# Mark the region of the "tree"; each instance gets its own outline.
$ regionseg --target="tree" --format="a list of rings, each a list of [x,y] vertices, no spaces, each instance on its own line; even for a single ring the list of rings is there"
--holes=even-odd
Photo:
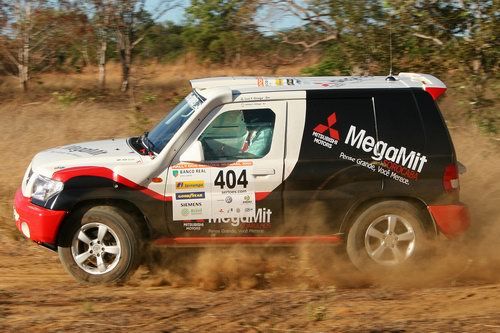
[[[2,3],[2,24],[2,52],[6,58],[16,65],[17,69],[17,74],[21,88],[25,91],[28,91],[28,86],[30,62],[30,53],[33,49],[32,40],[33,37],[42,33],[41,31],[34,31],[34,10],[44,5],[39,2],[34,3],[32,0],[19,0],[12,2],[6,2]]]
[[[184,26],[172,23],[173,22],[167,22],[165,23],[157,23],[152,27],[148,31],[141,43],[136,46],[135,50],[135,54],[142,59],[154,59],[159,62],[174,59],[185,51],[185,47],[186,45],[183,38]]]
[[[86,17],[74,11],[52,7],[52,3],[41,0],[16,0],[2,3],[2,18],[0,51],[7,60],[16,67],[15,74],[18,78],[22,91],[28,91],[28,84],[33,70],[42,71],[47,68],[54,68],[59,64],[64,62],[67,56],[67,52],[82,34],[81,27],[86,23]]]
[[[130,73],[132,62],[132,51],[146,36],[150,28],[154,26],[154,22],[164,15],[167,12],[178,6],[178,1],[161,2],[154,11],[154,16],[148,13],[145,9],[145,0],[120,0],[122,1],[115,0],[114,5],[113,26],[116,32],[118,52],[122,69],[122,78],[121,91],[124,92],[130,88]]]
[[[110,0],[89,0],[88,3],[89,7],[87,11],[87,15],[92,16],[92,24],[94,27],[94,31],[97,42],[96,49],[98,69],[98,80],[99,86],[103,91],[106,86],[106,69],[108,45],[110,35],[112,15],[114,15],[114,1]]]
[[[257,27],[253,21],[255,13],[260,5],[259,1],[231,0],[193,0],[186,11],[189,24],[186,28],[184,35],[185,38],[200,58],[215,62],[221,62],[228,65],[232,63],[238,63],[242,53],[251,50],[254,43],[258,44],[261,34],[257,31]]]
[[[500,5],[498,1],[488,0],[483,1],[465,0],[455,1],[451,0],[435,2],[415,2],[409,3],[402,0],[391,2],[391,9],[398,20],[405,23],[404,35],[409,43],[416,45],[408,52],[419,55],[413,59],[426,59],[422,67],[434,72],[444,72],[453,68],[455,78],[460,79],[467,88],[471,107],[468,113],[488,132],[496,132],[499,115],[493,106],[495,101],[485,98],[488,87],[495,93],[495,85],[490,85],[490,81],[498,79],[500,47],[498,40],[500,33]]]

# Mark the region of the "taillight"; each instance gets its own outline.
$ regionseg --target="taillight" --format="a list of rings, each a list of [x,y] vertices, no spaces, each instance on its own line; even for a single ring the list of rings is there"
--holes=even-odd
[[[451,192],[459,190],[459,178],[458,169],[456,165],[457,164],[450,164],[445,167],[443,177],[443,186],[446,192]]]

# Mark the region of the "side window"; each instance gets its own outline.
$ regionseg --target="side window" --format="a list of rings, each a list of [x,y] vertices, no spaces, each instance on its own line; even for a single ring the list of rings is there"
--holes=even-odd
[[[380,94],[375,96],[375,101],[378,131],[380,140],[396,146],[402,146],[412,150],[420,151],[424,148],[425,142],[425,137],[420,116],[411,90],[401,92],[393,92],[390,94]]]
[[[271,150],[272,139],[275,122],[275,115],[273,111],[269,109],[255,109],[253,110],[240,110],[228,111],[218,115],[199,137],[199,140],[202,144],[205,160],[210,161],[232,160],[243,159],[256,159],[264,157]]]

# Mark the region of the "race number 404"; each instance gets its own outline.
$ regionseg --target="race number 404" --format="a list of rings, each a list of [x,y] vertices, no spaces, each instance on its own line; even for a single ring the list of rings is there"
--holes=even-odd
[[[222,189],[226,188],[233,189],[237,186],[241,186],[246,189],[248,185],[247,175],[247,171],[245,169],[240,172],[238,176],[234,170],[229,170],[224,173],[224,170],[220,170],[215,178],[214,185],[218,186]]]

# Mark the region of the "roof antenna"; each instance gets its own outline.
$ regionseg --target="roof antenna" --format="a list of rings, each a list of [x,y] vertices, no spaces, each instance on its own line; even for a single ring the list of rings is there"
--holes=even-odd
[[[389,75],[384,79],[387,81],[393,82],[397,80],[396,79],[393,75],[393,69],[392,50],[392,17],[389,13],[389,32],[390,36],[389,40],[390,56],[390,70]]]

